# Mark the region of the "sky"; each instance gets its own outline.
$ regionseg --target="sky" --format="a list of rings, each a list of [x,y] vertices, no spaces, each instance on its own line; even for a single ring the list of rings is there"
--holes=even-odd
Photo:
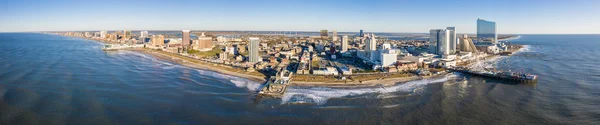
[[[600,0],[1,0],[0,5],[0,32],[59,31],[85,31],[108,30],[180,30],[184,29],[197,30],[273,31],[318,31],[322,29],[335,30],[339,32],[357,32],[361,29],[367,32],[425,33],[432,29],[442,29],[449,26],[455,26],[458,33],[476,33],[476,22],[478,18],[496,22],[498,33],[503,34],[600,34]]]

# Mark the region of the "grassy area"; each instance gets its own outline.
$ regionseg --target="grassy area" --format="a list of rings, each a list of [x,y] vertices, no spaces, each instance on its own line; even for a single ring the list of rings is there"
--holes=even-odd
[[[412,74],[406,73],[391,73],[389,74],[376,74],[364,75],[360,75],[348,76],[348,79],[351,79],[357,81],[364,81],[380,79],[393,78],[404,77],[408,77]]]
[[[312,67],[315,68],[319,68],[320,66],[320,61],[314,60],[312,62]]]
[[[391,73],[389,74],[368,74],[354,75],[346,76],[348,80],[342,80],[338,79],[334,76],[316,75],[295,75],[294,77],[294,81],[313,82],[342,82],[347,81],[345,82],[364,81],[375,80],[380,79],[397,78],[404,77],[408,77],[412,75],[409,73]]]
[[[380,71],[369,69],[365,69],[367,70],[358,70],[353,73],[373,73],[378,72]]]
[[[333,76],[317,75],[295,75],[293,79],[294,79],[294,81],[314,82],[343,82],[343,80],[339,80]]]
[[[215,47],[211,50],[209,51],[205,51],[201,52],[203,51],[193,50],[188,50],[189,55],[190,54],[193,54],[199,57],[203,57],[218,56],[216,55],[222,52],[223,52],[220,47]]]

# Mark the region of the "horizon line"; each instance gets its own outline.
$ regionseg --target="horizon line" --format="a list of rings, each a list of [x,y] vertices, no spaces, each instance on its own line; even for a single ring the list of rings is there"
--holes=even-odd
[[[191,30],[191,32],[197,32],[201,31],[212,32],[290,32],[317,33],[321,32],[318,30],[314,31],[292,30]],[[123,29],[119,30],[73,30],[51,31],[0,31],[0,33],[33,33],[52,32],[89,32],[110,31],[119,31],[128,30],[130,29]],[[501,34],[497,34],[500,35],[600,35],[600,33],[503,33]],[[428,32],[388,32],[382,31],[384,32],[364,32],[367,33],[394,33],[413,34],[428,34]],[[182,30],[129,30],[131,31],[180,31]],[[359,33],[359,31],[354,32],[342,31],[337,31],[337,33]],[[456,33],[459,34],[478,34],[476,33],[466,33],[462,32],[464,33]],[[328,29],[327,28],[328,32],[329,32],[333,31]]]

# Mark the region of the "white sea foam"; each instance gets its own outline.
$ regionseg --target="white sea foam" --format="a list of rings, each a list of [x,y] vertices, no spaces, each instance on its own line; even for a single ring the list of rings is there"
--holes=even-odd
[[[239,88],[245,88],[249,90],[250,91],[256,91],[261,85],[261,83],[256,82],[246,79],[229,75],[207,70],[196,70],[199,74],[212,77],[226,81],[228,81],[234,85]],[[132,55],[140,57],[144,59],[147,59],[152,61],[158,63],[161,68],[164,69],[182,68],[191,69],[191,68],[179,65],[180,64],[175,64],[152,57],[145,54],[140,53],[132,51],[118,51],[117,54],[123,54]]]
[[[395,104],[393,105],[386,105],[381,108],[393,108],[399,106],[399,104]]]
[[[150,62],[155,63],[163,69],[170,69],[177,68],[181,68],[184,66],[176,65],[172,63],[155,58],[155,57],[140,53],[132,51],[118,51],[117,55],[118,54],[124,54],[136,56],[141,58],[144,59],[150,60]]]
[[[428,84],[439,83],[445,82],[451,78],[457,77],[453,73],[443,77],[418,80],[408,82],[389,87],[373,88],[346,89],[337,88],[317,87],[308,88],[292,87],[288,88],[286,92],[282,98],[282,104],[293,103],[314,103],[320,105],[324,104],[331,98],[338,98],[368,94],[378,93],[382,94],[398,92],[408,92],[413,93],[415,89],[422,87]]]
[[[255,91],[259,89],[258,88],[262,85],[260,83],[254,82],[247,80],[230,80],[231,83],[235,84],[236,87],[241,88],[245,88],[251,91]]]
[[[523,48],[520,49],[514,52],[513,54],[521,53],[522,52],[533,52],[531,45],[523,45]]]
[[[491,68],[495,66],[499,61],[500,60],[507,58],[506,56],[497,56],[483,60],[479,60],[479,62],[472,63],[467,66],[468,67],[470,67],[472,69],[476,69],[483,70],[485,68]]]
[[[245,88],[250,91],[256,91],[261,85],[261,83],[256,82],[246,79],[229,75],[215,72],[211,71],[203,70],[197,70],[199,74],[201,74],[207,76],[211,76],[220,79],[227,80],[234,85],[239,88]]]
[[[242,78],[229,75],[216,72],[212,71],[204,70],[197,69],[199,70],[196,70],[199,74],[212,77],[226,81],[229,81],[234,85],[239,88],[245,88],[251,91],[255,91],[259,88],[261,84],[253,81]],[[188,67],[187,67],[160,60],[156,58],[139,53],[134,52],[130,52],[131,54],[142,57],[142,58],[149,59],[160,64],[162,69],[183,68],[190,68]]]

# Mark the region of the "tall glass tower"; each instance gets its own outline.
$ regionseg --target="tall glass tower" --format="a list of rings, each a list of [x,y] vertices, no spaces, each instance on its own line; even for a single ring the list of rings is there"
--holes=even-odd
[[[489,41],[492,43],[496,43],[497,41],[497,36],[496,23],[491,21],[487,21],[482,19],[478,19],[477,22],[477,39],[481,41]]]
[[[260,39],[256,37],[252,37],[250,38],[249,39],[250,43],[249,48],[249,59],[248,61],[252,63],[260,62],[261,61],[259,55],[259,45]]]
[[[430,52],[434,54],[441,55],[449,55],[450,53],[450,34],[451,30],[443,29],[433,29],[431,30],[430,31],[430,39],[429,37],[430,45]]]
[[[361,37],[364,37],[363,30],[361,29],[359,33],[360,38]]]
[[[456,52],[457,45],[457,41],[456,28],[454,27],[447,27],[447,29],[450,33],[449,40],[449,50],[448,50],[450,54],[455,54]]]

